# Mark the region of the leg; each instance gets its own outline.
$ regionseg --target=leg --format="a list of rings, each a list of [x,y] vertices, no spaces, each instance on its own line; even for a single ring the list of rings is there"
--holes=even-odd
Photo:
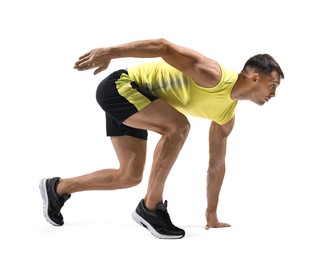
[[[162,136],[155,149],[153,161],[147,192],[145,198],[145,205],[150,210],[155,210],[158,203],[163,203],[163,192],[166,179],[187,137],[190,127],[189,123],[185,116],[180,113],[175,109],[158,98],[148,106],[130,117],[124,121],[124,124],[132,127],[150,130],[154,131],[162,135]]]
[[[70,198],[70,194],[76,192],[88,190],[107,190],[125,188],[136,185],[141,182],[145,162],[146,146],[146,140],[128,136],[121,136],[119,137],[113,137],[112,142],[117,153],[120,164],[119,169],[105,169],[81,176],[67,179],[61,179],[58,177],[41,179],[40,184],[40,189],[43,202],[43,213],[47,221],[53,225],[60,226],[64,224],[64,222],[61,210],[65,202]]]
[[[115,149],[120,165],[119,169],[105,169],[77,177],[65,179],[61,179],[57,188],[57,193],[60,195],[70,194],[76,192],[88,190],[111,190],[131,187],[141,183],[146,155],[146,141],[144,140],[129,136],[119,136],[117,137],[112,137],[112,143]]]

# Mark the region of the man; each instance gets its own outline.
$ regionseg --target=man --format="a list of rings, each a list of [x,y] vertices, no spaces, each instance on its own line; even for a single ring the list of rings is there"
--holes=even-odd
[[[135,221],[148,229],[157,238],[183,238],[185,231],[173,225],[167,211],[167,201],[163,201],[163,192],[166,179],[187,137],[190,127],[186,114],[212,120],[209,135],[210,156],[207,177],[207,190],[206,229],[214,227],[229,227],[229,224],[220,222],[217,217],[218,199],[225,172],[226,143],[234,125],[235,110],[238,100],[249,100],[261,106],[271,99],[284,76],[283,72],[277,62],[269,54],[258,54],[248,60],[239,74],[229,69],[193,50],[172,43],[164,39],[138,41],[111,47],[93,49],[79,58],[73,68],[81,71],[95,68],[95,75],[106,69],[112,59],[128,57],[149,58],[159,57],[159,61],[151,62],[112,73],[99,84],[96,94],[97,101],[105,112],[106,118],[107,135],[111,137],[120,165],[118,169],[105,169],[74,178],[62,179],[58,177],[41,179],[40,188],[44,203],[44,217],[53,225],[64,225],[61,209],[72,193],[89,190],[109,190],[132,187],[141,182],[145,163],[146,151],[147,129],[162,135],[155,149],[148,187],[145,197],[141,200],[132,216]]]

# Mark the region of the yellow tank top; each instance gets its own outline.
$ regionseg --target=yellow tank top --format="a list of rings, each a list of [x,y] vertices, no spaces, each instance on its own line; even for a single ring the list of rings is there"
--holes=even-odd
[[[137,83],[140,87],[148,90],[154,95],[165,101],[182,113],[186,115],[190,115],[196,117],[206,118],[212,120],[221,125],[226,123],[232,119],[234,115],[237,101],[230,98],[231,91],[238,77],[237,73],[222,66],[221,65],[222,75],[220,82],[214,88],[207,88],[199,86],[192,78],[184,74],[168,64],[165,61],[161,60],[162,61],[146,63],[135,67],[128,68],[129,77]]]

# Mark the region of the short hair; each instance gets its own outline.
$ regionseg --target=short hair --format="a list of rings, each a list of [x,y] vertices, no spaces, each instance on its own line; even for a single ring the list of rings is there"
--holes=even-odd
[[[248,71],[248,69],[255,69],[260,72],[260,73],[269,74],[274,71],[276,71],[279,75],[281,79],[284,79],[284,74],[278,63],[276,61],[271,55],[267,54],[257,54],[248,59],[245,64],[243,68],[243,71]]]

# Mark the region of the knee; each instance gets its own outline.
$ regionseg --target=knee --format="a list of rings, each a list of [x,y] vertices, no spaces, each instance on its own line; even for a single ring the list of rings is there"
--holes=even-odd
[[[127,188],[135,186],[141,183],[143,175],[143,167],[135,167],[131,165],[129,168],[129,166],[120,169],[120,181],[122,188]]]
[[[175,140],[185,141],[189,133],[190,129],[190,124],[187,118],[184,116],[177,120],[169,124],[168,122],[167,127],[167,128],[165,132],[165,135],[169,137],[169,136]]]
[[[139,177],[130,176],[128,177],[124,177],[122,180],[123,187],[127,188],[131,187],[136,186],[141,183],[142,179],[143,178],[139,176]]]
[[[181,133],[183,138],[187,138],[188,135],[190,130],[190,124],[188,120],[186,118],[183,123],[180,125]]]

